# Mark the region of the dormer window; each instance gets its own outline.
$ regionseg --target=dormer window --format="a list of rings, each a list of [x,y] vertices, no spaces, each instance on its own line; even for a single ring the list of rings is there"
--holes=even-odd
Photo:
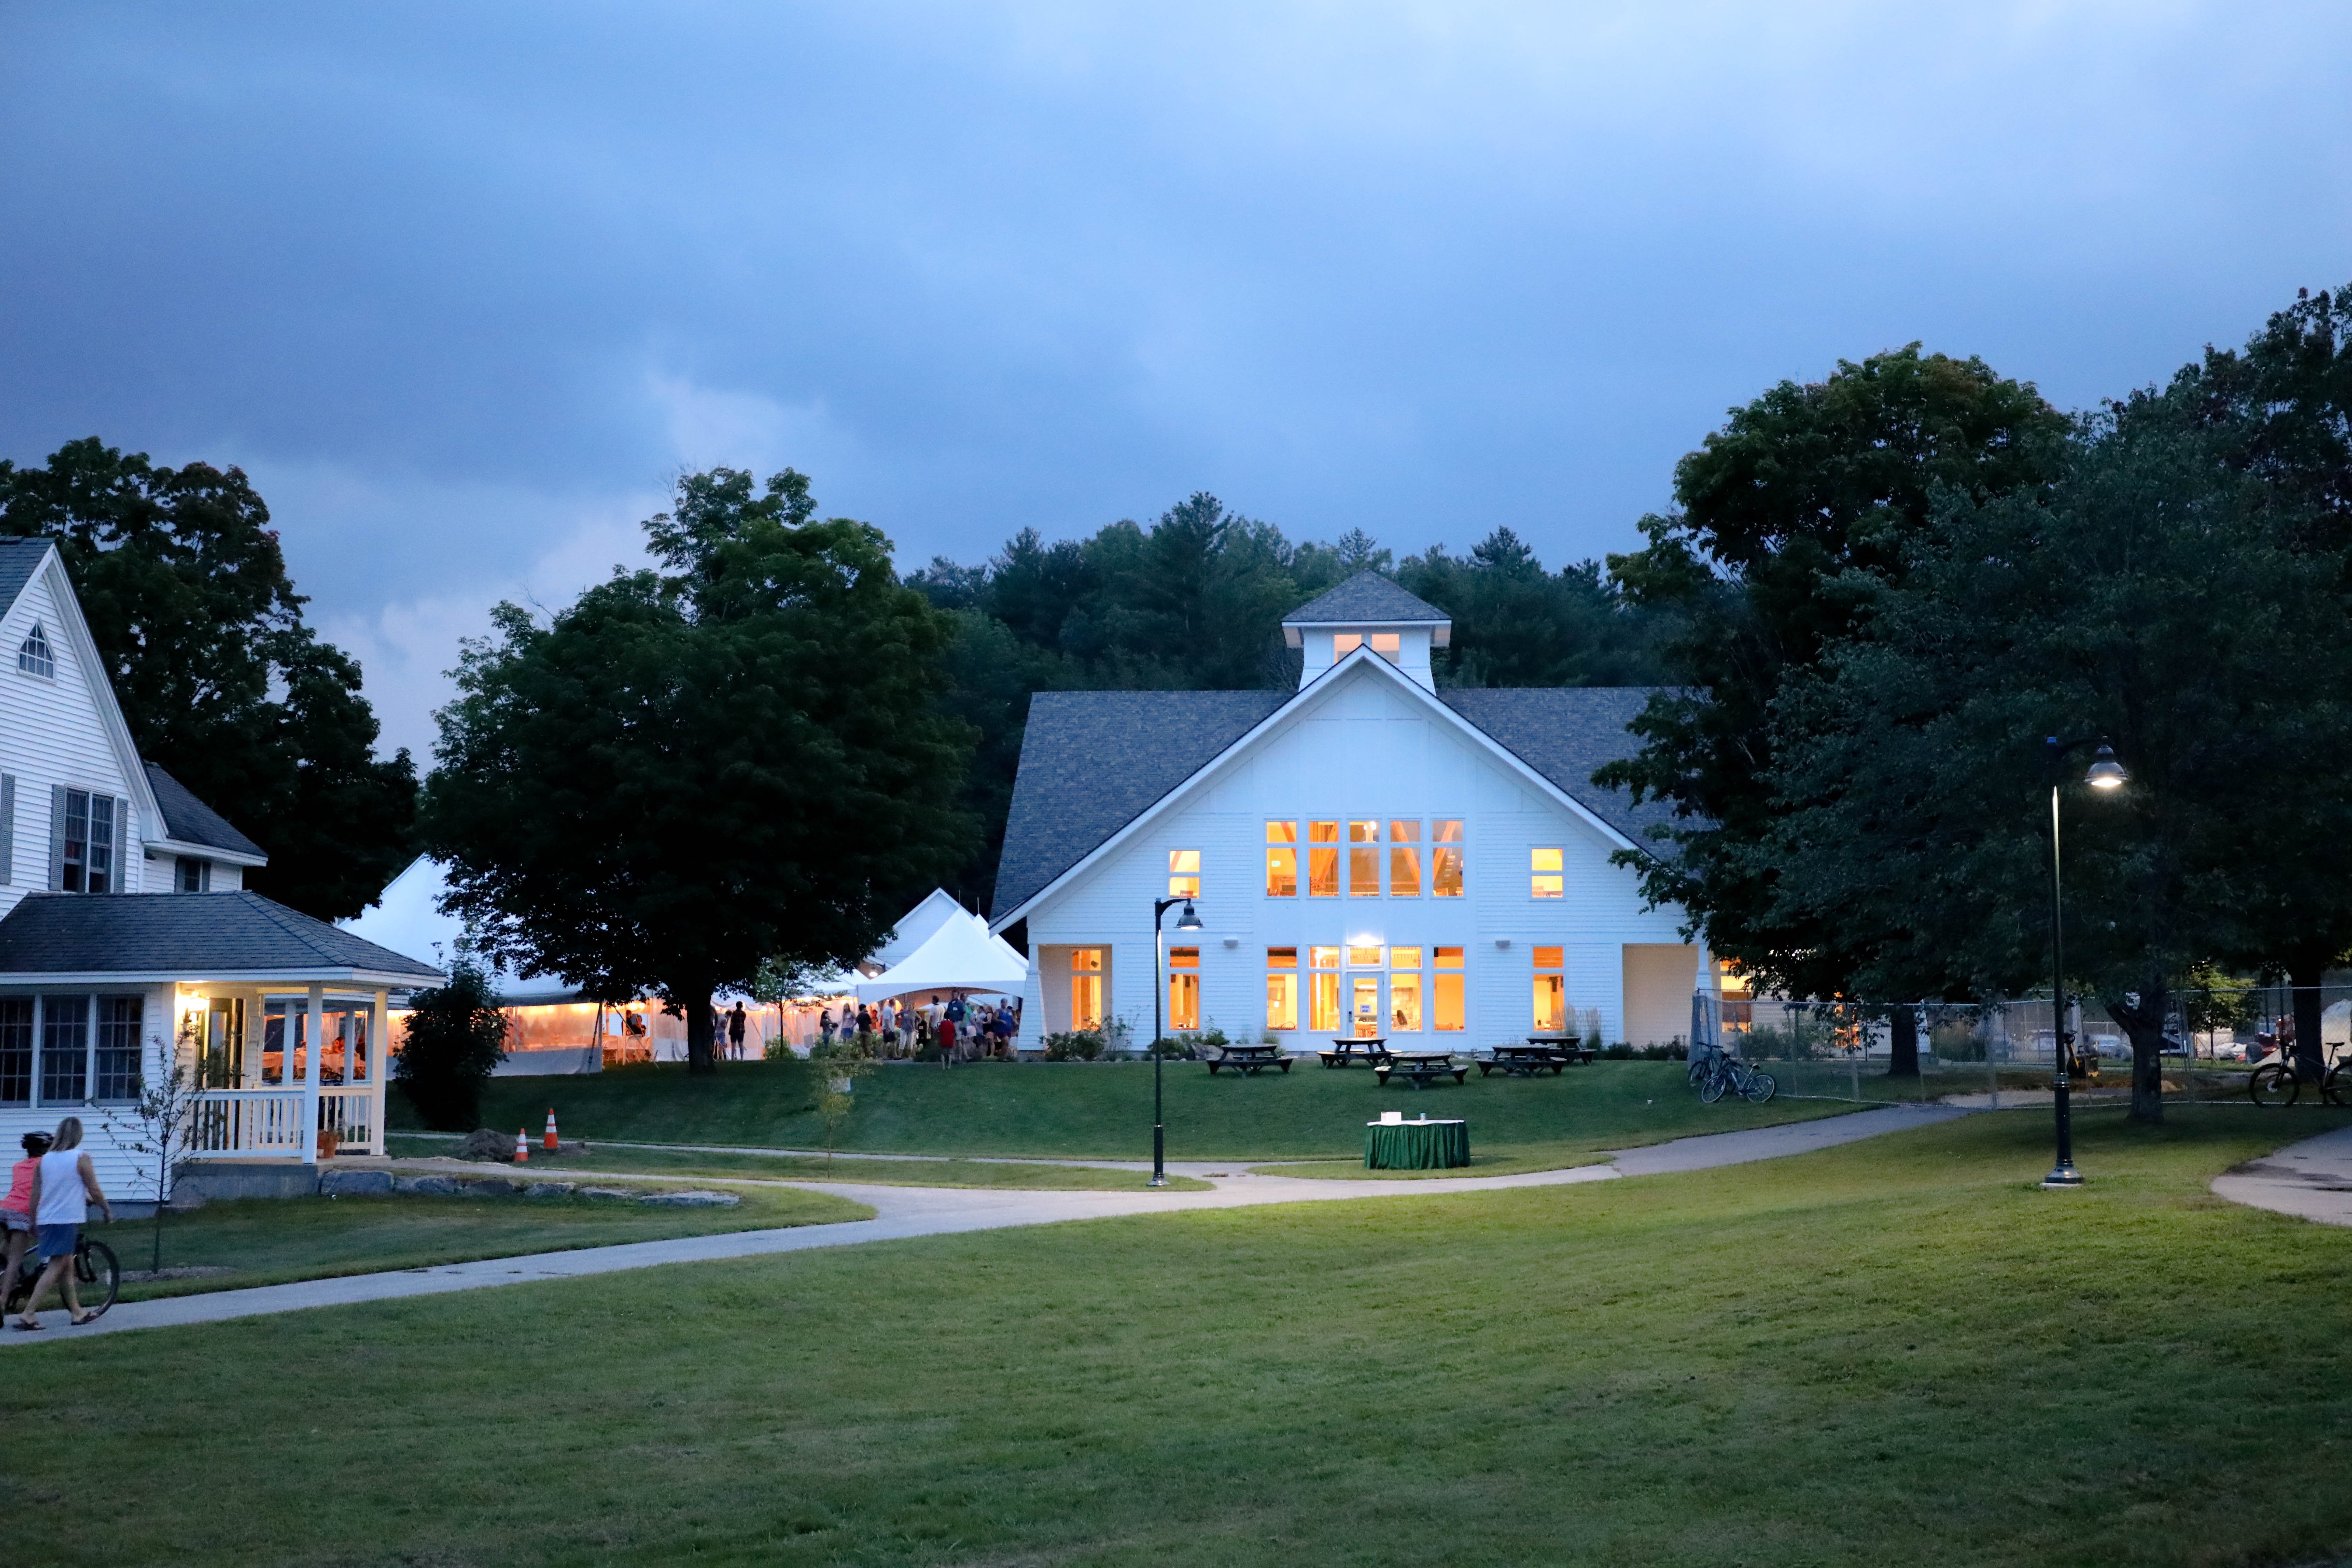
[[[42,626],[36,622],[20,646],[17,663],[20,671],[46,679],[55,679],[55,662],[52,647]]]
[[[1401,660],[1402,642],[1401,635],[1394,633],[1372,633],[1368,637],[1356,633],[1340,633],[1334,636],[1334,658],[1343,658],[1368,641],[1374,653],[1393,665]]]

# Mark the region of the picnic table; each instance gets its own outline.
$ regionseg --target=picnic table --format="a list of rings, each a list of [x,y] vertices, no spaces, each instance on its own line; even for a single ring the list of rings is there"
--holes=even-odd
[[[1389,1052],[1385,1060],[1375,1065],[1375,1075],[1384,1088],[1392,1075],[1401,1076],[1410,1080],[1417,1089],[1450,1074],[1457,1084],[1463,1082],[1468,1070],[1466,1065],[1455,1066],[1449,1052],[1409,1053]]]
[[[1424,1117],[1416,1121],[1374,1121],[1367,1124],[1364,1166],[1370,1169],[1431,1169],[1464,1167],[1471,1163],[1465,1120],[1431,1120]]]
[[[1214,1076],[1221,1067],[1229,1067],[1244,1075],[1253,1075],[1268,1067],[1276,1067],[1286,1075],[1292,1061],[1278,1045],[1243,1044],[1224,1046],[1220,1056],[1210,1059],[1207,1065],[1211,1076]]]
[[[1532,1035],[1526,1037],[1529,1046],[1544,1046],[1555,1051],[1563,1062],[1571,1062],[1580,1065],[1591,1065],[1597,1055],[1592,1048],[1582,1044],[1576,1036],[1564,1035]]]
[[[1389,1057],[1384,1037],[1358,1038],[1336,1037],[1332,1040],[1333,1049],[1318,1051],[1318,1056],[1325,1068],[1339,1068],[1357,1061],[1364,1061],[1377,1067]]]
[[[1525,1044],[1499,1044],[1493,1047],[1489,1057],[1477,1063],[1483,1078],[1497,1068],[1511,1077],[1531,1077],[1549,1067],[1557,1076],[1563,1072],[1568,1058],[1554,1045],[1532,1039]]]

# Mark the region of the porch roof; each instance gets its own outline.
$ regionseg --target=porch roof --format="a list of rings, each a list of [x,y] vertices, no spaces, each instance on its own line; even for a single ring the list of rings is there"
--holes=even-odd
[[[440,984],[446,979],[440,971],[249,891],[207,893],[28,894],[0,922],[0,984],[205,981],[311,982],[407,988]]]

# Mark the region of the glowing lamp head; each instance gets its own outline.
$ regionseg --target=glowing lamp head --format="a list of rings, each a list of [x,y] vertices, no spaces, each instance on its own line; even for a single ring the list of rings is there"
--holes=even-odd
[[[2111,791],[2120,787],[2127,781],[2128,774],[2116,759],[2111,746],[2103,742],[2097,749],[2094,761],[2086,774],[2086,781],[2092,787],[2105,791]]]
[[[1192,902],[1187,900],[1174,928],[1180,931],[1198,931],[1203,929],[1202,923],[1196,913]]]

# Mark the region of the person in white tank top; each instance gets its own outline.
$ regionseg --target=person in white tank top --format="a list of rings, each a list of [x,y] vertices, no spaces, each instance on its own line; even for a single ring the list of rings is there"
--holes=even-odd
[[[41,1156],[30,1194],[39,1255],[45,1267],[14,1326],[29,1331],[43,1329],[37,1314],[49,1291],[60,1282],[72,1324],[91,1322],[98,1314],[82,1310],[71,1265],[89,1202],[94,1201],[110,1223],[112,1212],[88,1156],[80,1148],[83,1129],[79,1118],[68,1117],[59,1124],[49,1152]]]

